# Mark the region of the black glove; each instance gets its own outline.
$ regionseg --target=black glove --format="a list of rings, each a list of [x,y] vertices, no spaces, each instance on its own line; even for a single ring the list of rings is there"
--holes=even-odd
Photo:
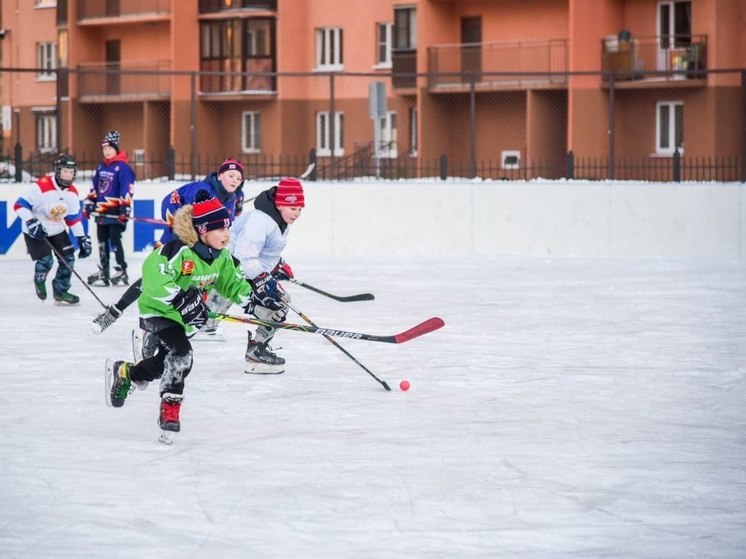
[[[179,311],[185,324],[189,324],[198,329],[202,328],[206,323],[208,319],[208,309],[204,302],[198,289],[191,285],[186,291],[182,291],[173,299],[171,303],[174,308]]]
[[[44,240],[46,236],[46,232],[43,226],[40,221],[36,218],[32,218],[26,222],[28,230],[28,234],[33,238],[39,240]]]
[[[295,278],[292,269],[286,261],[281,258],[271,273],[274,278],[279,281],[289,281]]]
[[[82,259],[87,257],[91,255],[92,251],[92,247],[91,240],[89,236],[81,236],[76,238],[79,245],[79,250],[78,257]]]
[[[252,303],[275,311],[280,310],[284,307],[280,304],[281,294],[281,290],[276,280],[271,274],[264,272],[255,278],[250,282],[253,286],[252,299]]]
[[[89,199],[85,199],[83,203],[83,208],[82,212],[85,219],[89,218],[91,214],[95,213],[96,209],[96,204],[95,200]]]

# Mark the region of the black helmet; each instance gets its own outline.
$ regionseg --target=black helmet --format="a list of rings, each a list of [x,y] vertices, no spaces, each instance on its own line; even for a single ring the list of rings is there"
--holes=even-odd
[[[62,188],[66,188],[70,186],[74,180],[77,169],[77,163],[73,157],[65,154],[61,154],[54,160],[54,175],[56,183]],[[60,172],[62,168],[72,168],[74,172],[72,178],[68,180],[62,179]]]

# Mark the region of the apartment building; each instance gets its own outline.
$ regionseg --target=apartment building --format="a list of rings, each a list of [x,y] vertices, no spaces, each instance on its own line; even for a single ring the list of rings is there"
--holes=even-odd
[[[233,155],[250,164],[280,157],[305,159],[313,148],[321,167],[333,174],[341,166],[358,165],[369,175],[370,165],[413,169],[408,175],[433,174],[425,162],[446,161],[465,176],[493,174],[480,163],[494,162],[499,177],[564,176],[569,151],[577,157],[658,162],[681,156],[692,158],[732,157],[744,177],[746,142],[743,133],[746,55],[746,4],[739,0],[229,0],[3,0],[0,89],[4,145],[21,145],[25,156],[67,150],[77,154],[96,151],[103,132],[117,128],[142,177],[163,174],[169,150],[192,164]]]

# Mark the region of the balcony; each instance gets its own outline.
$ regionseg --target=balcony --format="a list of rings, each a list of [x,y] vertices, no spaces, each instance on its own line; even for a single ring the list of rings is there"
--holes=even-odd
[[[78,23],[85,24],[116,23],[157,21],[170,18],[171,6],[170,0],[78,0]]]
[[[564,38],[538,41],[465,43],[439,45],[428,48],[428,86],[431,91],[460,91],[469,89],[473,79],[478,90],[523,89],[541,87],[565,87],[567,76],[555,74],[566,72],[568,67],[568,49],[567,42]]]
[[[169,99],[171,91],[170,61],[165,60],[138,64],[134,63],[125,65],[106,63],[93,63],[81,64],[78,68],[78,98],[80,102],[131,101]]]
[[[699,71],[707,69],[707,35],[677,35],[675,36],[657,36],[637,38],[610,36],[601,41],[601,69],[612,74],[615,80],[641,80],[649,82],[695,79],[700,80],[705,76]],[[607,73],[604,79],[610,78]]]
[[[224,0],[199,0],[199,14],[217,13],[242,9],[246,9],[264,11],[277,11],[277,0],[232,0],[228,1]]]
[[[408,49],[401,49],[392,51],[392,83],[394,88],[416,88],[416,74],[417,70],[416,57],[416,50]]]

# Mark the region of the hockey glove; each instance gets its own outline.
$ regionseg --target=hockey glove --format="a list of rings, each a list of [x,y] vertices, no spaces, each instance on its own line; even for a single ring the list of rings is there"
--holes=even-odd
[[[129,206],[120,206],[120,213],[118,217],[119,224],[126,225],[128,220],[130,216],[131,210]]]
[[[77,238],[79,246],[79,250],[78,257],[82,259],[87,257],[91,255],[92,251],[92,247],[91,240],[89,236],[81,236]]]
[[[198,289],[191,285],[186,291],[182,291],[172,300],[171,304],[181,315],[184,323],[199,329],[205,325],[208,319],[208,309],[204,302]]]
[[[27,227],[29,236],[37,240],[44,240],[46,236],[46,232],[43,226],[40,221],[36,218],[32,218],[26,222]]]
[[[95,213],[96,209],[96,202],[91,199],[86,199],[83,203],[82,213],[85,219],[89,218],[91,214]]]
[[[259,305],[274,311],[281,310],[283,306],[280,301],[281,297],[281,291],[276,279],[271,274],[264,272],[255,278],[250,282],[253,286],[252,301],[255,305]]]
[[[281,258],[271,273],[274,278],[278,281],[289,281],[295,278],[292,269],[286,261]]]

